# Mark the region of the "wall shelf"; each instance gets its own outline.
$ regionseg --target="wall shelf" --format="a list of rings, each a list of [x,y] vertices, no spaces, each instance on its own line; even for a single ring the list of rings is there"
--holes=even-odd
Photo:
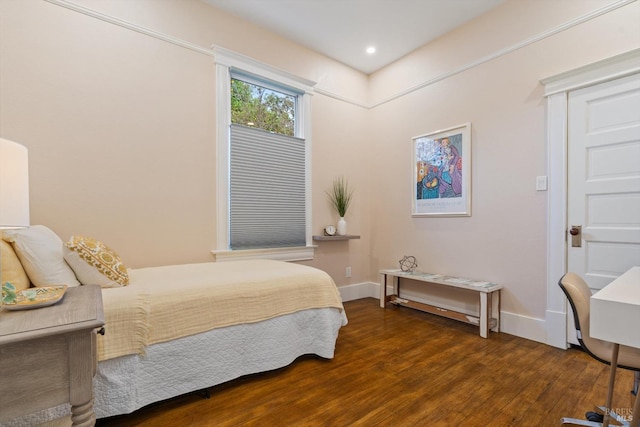
[[[315,235],[317,236],[313,236],[313,240],[316,241],[334,241],[343,240],[360,239],[360,235],[349,235],[339,236],[337,235],[333,236],[319,235]]]

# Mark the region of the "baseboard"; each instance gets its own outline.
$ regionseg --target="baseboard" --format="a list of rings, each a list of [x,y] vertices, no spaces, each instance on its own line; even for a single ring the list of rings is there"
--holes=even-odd
[[[512,335],[546,344],[546,331],[544,319],[539,319],[508,312],[501,311],[501,332],[507,333]]]
[[[379,299],[380,297],[379,290],[380,288],[378,283],[370,282],[364,282],[362,283],[349,285],[338,287],[343,302],[366,298],[374,298]]]
[[[567,344],[557,345],[555,341],[561,342],[561,339],[556,336],[552,343],[547,341],[546,323],[544,319],[539,319],[508,312],[501,311],[501,323],[500,328],[501,332],[542,343],[561,347]],[[373,282],[364,282],[362,283],[344,286],[338,288],[344,302],[365,298],[380,298],[380,284]]]
[[[567,323],[567,313],[558,311],[546,310],[546,317],[545,325],[546,331],[546,343],[552,346],[565,349],[568,348],[568,330],[575,330],[572,321],[570,326]],[[574,344],[578,344],[577,340],[575,340]]]

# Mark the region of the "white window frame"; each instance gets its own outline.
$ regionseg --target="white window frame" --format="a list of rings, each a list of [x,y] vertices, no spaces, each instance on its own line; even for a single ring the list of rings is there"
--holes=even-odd
[[[217,46],[213,46],[216,64],[216,128],[217,226],[216,248],[212,252],[216,261],[222,261],[244,259],[275,259],[287,261],[313,260],[315,247],[312,243],[312,233],[311,162],[311,98],[314,82],[293,75],[245,56]],[[305,169],[306,245],[301,247],[236,250],[230,250],[229,215],[229,173],[230,155],[229,148],[231,116],[230,100],[231,96],[230,82],[232,70],[257,76],[262,79],[295,89],[301,93],[296,111],[296,136],[305,139]]]

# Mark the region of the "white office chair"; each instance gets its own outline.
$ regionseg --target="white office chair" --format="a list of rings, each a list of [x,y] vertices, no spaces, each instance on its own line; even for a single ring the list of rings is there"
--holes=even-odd
[[[577,274],[569,272],[560,279],[559,286],[565,294],[571,306],[574,317],[577,338],[584,351],[600,362],[610,365],[613,347],[613,343],[590,337],[590,303],[591,291],[585,281]],[[617,364],[619,368],[635,371],[635,378],[632,393],[636,396],[640,382],[640,349],[620,345]],[[599,422],[579,420],[568,418],[562,418],[562,424],[587,426],[602,426]],[[625,421],[612,412],[611,413],[613,418],[623,425],[628,425]],[[606,408],[600,407],[601,412]]]

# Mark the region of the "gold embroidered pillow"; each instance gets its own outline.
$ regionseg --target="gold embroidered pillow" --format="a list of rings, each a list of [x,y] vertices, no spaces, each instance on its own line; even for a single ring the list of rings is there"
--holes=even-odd
[[[82,236],[72,236],[70,240],[65,244],[64,251],[64,257],[75,273],[79,281],[84,285],[98,285],[105,288],[126,286],[130,283],[127,271],[118,254],[101,242],[94,239]]]

